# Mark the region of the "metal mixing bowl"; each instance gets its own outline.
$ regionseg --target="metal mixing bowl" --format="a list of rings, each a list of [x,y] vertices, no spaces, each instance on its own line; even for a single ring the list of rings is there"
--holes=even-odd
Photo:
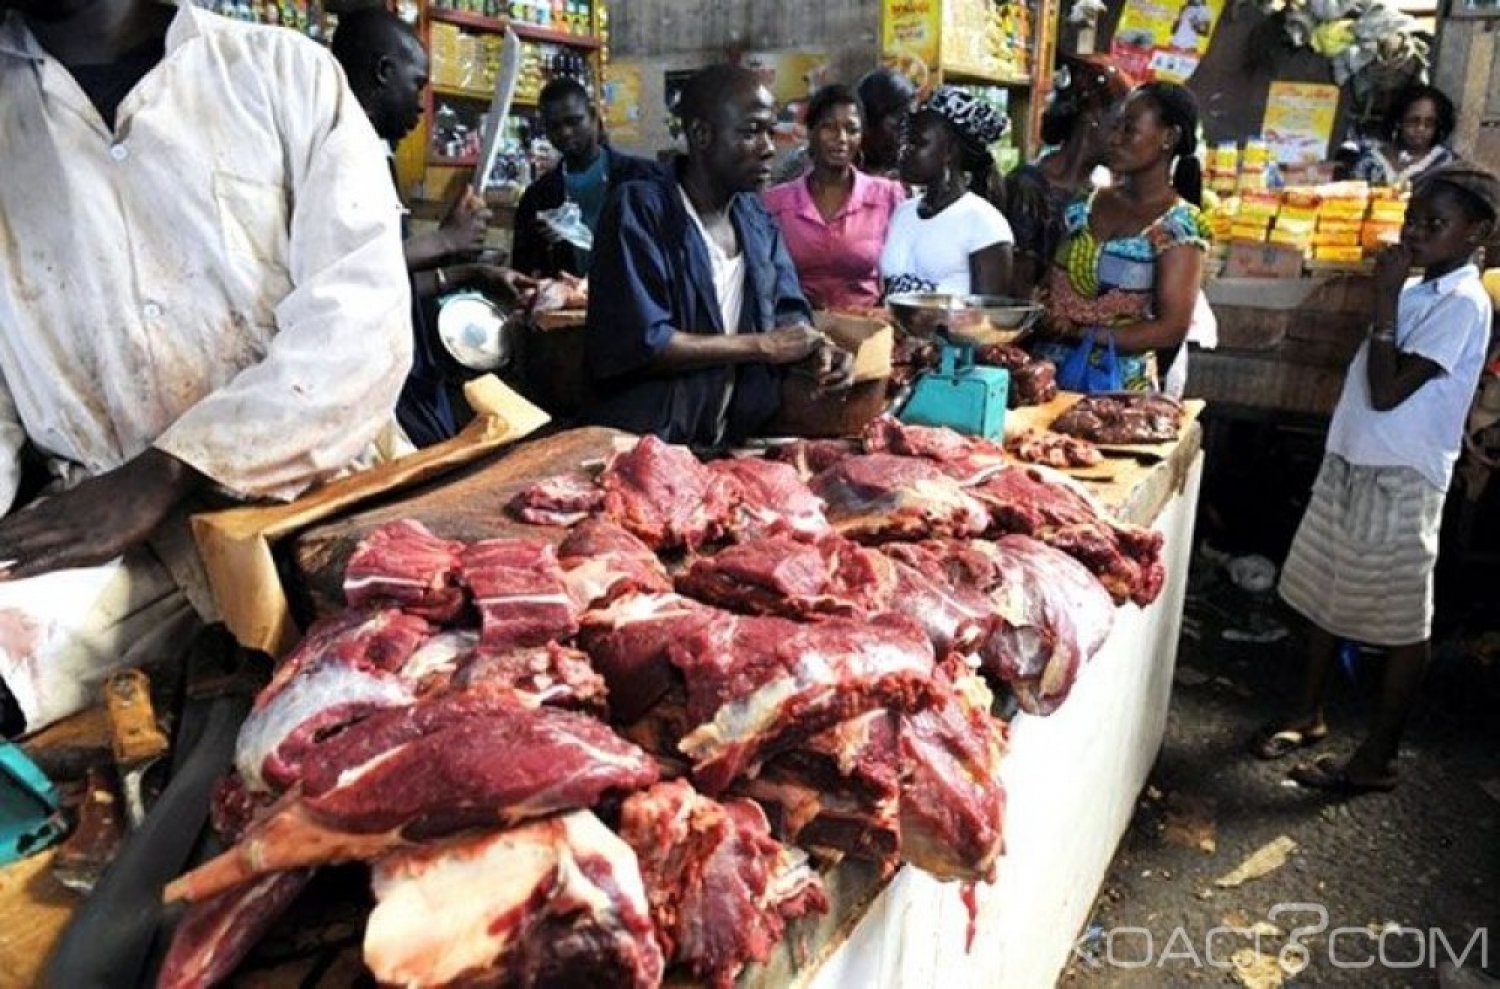
[[[1042,313],[1042,306],[1028,301],[1000,296],[966,295],[943,293],[900,293],[887,298],[886,303],[900,327],[907,333],[920,336],[930,336],[941,330],[956,338],[975,343],[1007,343],[1021,337]]]

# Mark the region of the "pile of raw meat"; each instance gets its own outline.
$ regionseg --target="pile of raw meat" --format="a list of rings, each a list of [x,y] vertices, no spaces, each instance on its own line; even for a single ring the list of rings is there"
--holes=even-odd
[[[698,461],[689,451],[645,437],[597,475],[547,479],[520,493],[510,509],[522,517],[571,527],[559,544],[523,538],[459,544],[408,520],[375,530],[351,557],[344,582],[349,610],[319,622],[281,664],[241,730],[234,773],[219,786],[213,818],[229,849],[168,887],[168,899],[192,901],[161,976],[165,986],[206,986],[225,978],[324,864],[368,862],[375,904],[364,935],[364,961],[380,984],[659,984],[668,968],[713,985],[728,985],[747,963],[766,961],[793,919],[828,908],[814,862],[859,858],[889,870],[904,862],[961,883],[992,878],[1002,848],[1004,723],[992,715],[992,685],[1012,692],[1024,710],[1044,715],[1064,701],[1081,667],[1109,634],[1115,601],[1150,602],[1161,589],[1160,537],[1113,521],[1078,491],[1035,469],[1010,466],[996,445],[880,419],[857,441],[795,443],[770,460]]]
[[[1020,347],[1012,344],[994,344],[975,348],[975,360],[978,364],[1002,368],[1010,372],[1008,407],[1013,409],[1024,406],[1045,405],[1057,396],[1056,366],[1050,361],[1033,357]],[[941,357],[938,343],[918,336],[906,335],[899,340],[893,359],[892,388],[899,389],[924,372],[936,368]]]
[[[1106,445],[1150,444],[1177,440],[1181,432],[1185,410],[1180,402],[1168,396],[1155,393],[1132,393],[1085,396],[1053,422],[1050,428],[1055,432]]]

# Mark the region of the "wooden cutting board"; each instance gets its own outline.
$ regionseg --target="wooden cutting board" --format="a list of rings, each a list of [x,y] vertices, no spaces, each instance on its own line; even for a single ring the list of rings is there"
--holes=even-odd
[[[1153,462],[1167,459],[1179,445],[1189,426],[1201,416],[1206,403],[1198,399],[1183,400],[1184,413],[1178,439],[1156,443],[1128,444],[1099,444],[1099,449],[1108,457],[1115,454],[1128,458]],[[1059,392],[1055,398],[1043,405],[1017,408],[1006,413],[1006,435],[1016,435],[1028,429],[1047,431],[1053,422],[1085,396],[1077,393]]]
[[[290,558],[300,605],[321,614],[343,607],[342,578],[349,555],[369,532],[385,523],[405,519],[418,520],[440,536],[468,541],[505,537],[531,537],[559,543],[568,530],[520,523],[505,513],[505,506],[517,491],[538,479],[579,469],[581,465],[606,459],[614,452],[617,440],[627,439],[629,434],[598,426],[566,431],[528,441],[419,488],[408,490],[375,506],[312,525],[290,539]]]

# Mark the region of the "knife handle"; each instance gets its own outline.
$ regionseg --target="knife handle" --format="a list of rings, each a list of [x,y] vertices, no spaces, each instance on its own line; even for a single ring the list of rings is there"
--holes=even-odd
[[[105,688],[106,707],[110,721],[113,750],[117,764],[122,767],[129,767],[157,758],[168,749],[169,742],[157,724],[149,690],[149,678],[137,668],[114,672],[108,679]]]

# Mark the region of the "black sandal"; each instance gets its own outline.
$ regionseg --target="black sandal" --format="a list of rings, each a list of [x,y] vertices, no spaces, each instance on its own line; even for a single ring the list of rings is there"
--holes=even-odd
[[[1394,790],[1398,783],[1398,777],[1394,774],[1371,778],[1352,778],[1345,767],[1338,764],[1334,756],[1326,755],[1317,758],[1313,762],[1299,765],[1290,770],[1289,777],[1301,786],[1349,796],[1378,792],[1382,793]]]

